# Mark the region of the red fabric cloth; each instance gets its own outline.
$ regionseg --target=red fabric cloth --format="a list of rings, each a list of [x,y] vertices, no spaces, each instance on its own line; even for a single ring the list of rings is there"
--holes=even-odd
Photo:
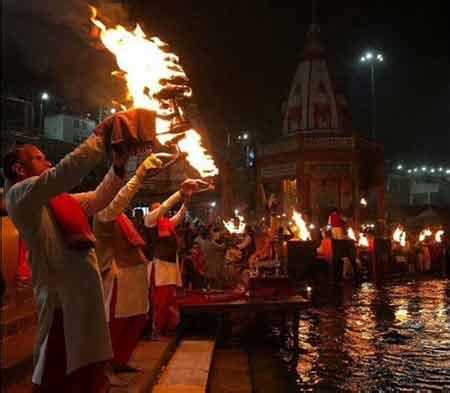
[[[76,370],[70,374],[66,376],[66,351],[62,310],[56,309],[54,313],[53,322],[49,334],[47,344],[45,366],[41,385],[33,385],[33,392],[38,393],[105,393],[109,391],[110,386],[109,381],[105,373],[106,362],[102,362],[94,363]]]
[[[19,244],[18,261],[16,273],[16,279],[20,281],[30,281],[32,276],[31,269],[28,260],[28,249],[24,240],[19,236]]]
[[[158,236],[161,237],[168,237],[176,234],[175,229],[175,227],[173,223],[169,218],[163,217],[158,220]]]
[[[120,318],[115,318],[115,310],[117,299],[117,281],[115,281],[110,306],[110,321],[109,326],[114,358],[113,358],[115,365],[126,365],[138,343],[146,323],[147,315],[139,315],[130,317]]]
[[[122,234],[129,244],[131,246],[140,248],[146,246],[146,243],[136,228],[134,224],[126,215],[127,214],[121,213],[117,219],[118,224]]]
[[[153,334],[160,334],[166,332],[175,330],[179,323],[179,314],[173,313],[173,308],[170,307],[175,303],[177,287],[173,285],[155,286],[155,269],[152,269],[151,278],[151,284],[150,299],[152,306]]]
[[[333,228],[340,227],[344,227],[345,225],[345,224],[338,212],[332,212],[330,216],[330,224]]]
[[[96,242],[96,239],[91,229],[86,213],[76,199],[69,194],[63,193],[51,199],[49,203],[50,208],[62,232],[65,243],[69,248],[78,249],[84,249],[94,247]]]
[[[120,112],[112,116],[112,126],[111,145],[115,146],[124,143],[129,144],[133,144],[138,146],[147,145],[155,141],[155,120],[156,112],[145,109],[138,108]]]

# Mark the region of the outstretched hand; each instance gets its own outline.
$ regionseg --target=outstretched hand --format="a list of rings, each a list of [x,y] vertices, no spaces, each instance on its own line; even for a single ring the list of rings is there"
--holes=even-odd
[[[209,183],[203,180],[199,179],[186,179],[182,184],[180,190],[183,195],[187,195],[185,194],[191,195],[200,192],[208,190],[212,190],[214,187]]]

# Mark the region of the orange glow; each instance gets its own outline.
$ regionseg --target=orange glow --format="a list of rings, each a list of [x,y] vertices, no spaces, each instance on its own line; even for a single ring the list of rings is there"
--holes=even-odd
[[[354,241],[356,241],[356,236],[354,231],[353,228],[349,227],[347,230],[347,234],[348,238]]]
[[[438,230],[435,234],[435,241],[439,243],[443,242],[442,241],[442,236],[444,235],[444,231],[442,230]]]
[[[177,138],[178,149],[187,154],[188,163],[197,170],[202,177],[218,175],[218,170],[212,158],[202,145],[201,137],[195,129],[191,128],[176,134],[170,133],[176,116],[182,111],[173,98],[168,98],[161,94],[166,91],[177,91],[177,95],[186,98],[192,96],[192,91],[188,84],[188,80],[177,56],[167,51],[167,44],[163,42],[157,37],[147,37],[139,25],[132,32],[119,25],[113,28],[107,28],[97,17],[97,10],[91,6],[92,13],[91,21],[100,31],[100,38],[105,47],[116,56],[117,65],[121,71],[115,74],[120,74],[126,81],[128,92],[127,99],[132,102],[131,107],[148,109],[156,112],[156,132],[158,140],[161,144],[165,144]],[[184,139],[178,140],[182,135]]]
[[[233,219],[227,220],[223,220],[223,223],[225,227],[230,234],[242,234],[244,233],[246,224],[244,219],[243,216],[238,215]],[[238,223],[236,226],[236,221],[238,221]]]
[[[311,240],[311,236],[306,224],[306,223],[303,219],[301,213],[298,212],[294,210],[292,218],[294,222],[297,229],[296,237],[303,241]]]
[[[419,235],[419,241],[423,242],[426,238],[432,236],[432,233],[430,229],[429,228],[425,228],[427,229],[422,230]]]
[[[368,239],[364,233],[360,233],[359,236],[358,242],[358,246],[364,247],[368,247],[369,245]]]
[[[398,243],[403,247],[405,247],[406,243],[406,233],[401,227],[397,227],[394,232],[393,235],[393,240]]]

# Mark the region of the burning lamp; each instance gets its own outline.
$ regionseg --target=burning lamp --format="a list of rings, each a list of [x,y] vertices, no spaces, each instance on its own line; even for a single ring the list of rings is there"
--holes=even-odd
[[[435,240],[437,243],[441,243],[442,241],[442,236],[444,235],[444,231],[442,230],[438,230],[435,234]]]

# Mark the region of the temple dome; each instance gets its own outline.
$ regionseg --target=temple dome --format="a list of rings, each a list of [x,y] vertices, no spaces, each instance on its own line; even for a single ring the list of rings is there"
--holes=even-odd
[[[341,90],[337,88],[335,81],[330,72],[325,50],[320,39],[320,32],[317,25],[312,24],[307,34],[306,42],[292,84],[283,121],[283,135],[289,135],[300,133],[328,133],[339,134],[349,132],[349,113],[346,100]]]

